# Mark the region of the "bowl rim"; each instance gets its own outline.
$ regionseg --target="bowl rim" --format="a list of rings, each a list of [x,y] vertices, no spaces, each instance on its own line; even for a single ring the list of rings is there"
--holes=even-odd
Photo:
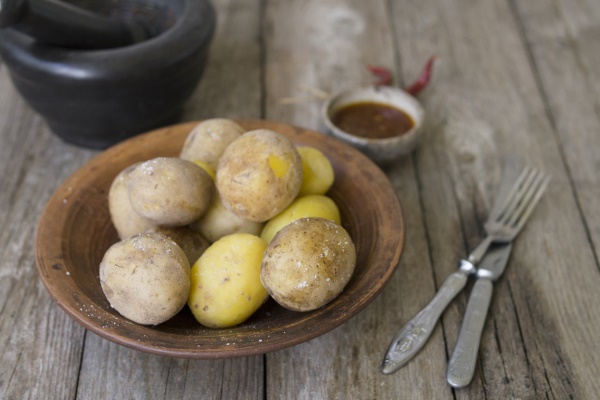
[[[157,331],[150,327],[136,324],[97,306],[92,314],[85,309],[86,305],[93,307],[98,304],[79,289],[75,281],[69,278],[68,266],[61,267],[63,251],[68,241],[56,234],[56,226],[51,226],[48,216],[53,215],[53,220],[64,224],[68,216],[72,197],[85,190],[94,190],[94,188],[77,187],[79,182],[86,174],[100,173],[102,164],[110,161],[114,155],[136,149],[141,152],[155,139],[167,140],[173,128],[184,129],[189,133],[199,121],[185,123],[159,129],[131,138],[104,151],[94,157],[63,182],[51,197],[41,215],[35,235],[36,265],[42,282],[53,299],[65,312],[86,329],[108,340],[133,349],[153,354],[182,358],[212,359],[256,355],[287,348],[317,337],[341,325],[360,312],[380,293],[390,280],[398,265],[404,246],[406,228],[401,205],[396,192],[384,172],[359,151],[335,139],[319,132],[267,120],[233,119],[248,130],[266,126],[277,131],[279,127],[297,133],[299,138],[320,135],[322,140],[345,157],[358,159],[373,183],[381,186],[380,191],[386,195],[386,201],[391,208],[386,211],[389,215],[379,217],[377,222],[385,229],[393,229],[397,236],[375,244],[379,248],[385,245],[386,254],[379,254],[384,258],[375,266],[369,265],[369,271],[378,277],[377,283],[364,288],[364,293],[357,301],[341,303],[344,307],[336,309],[337,299],[322,308],[306,313],[298,313],[297,320],[272,332],[279,333],[289,331],[287,336],[279,335],[271,340],[264,337],[254,342],[255,336],[239,337],[240,341],[235,347],[210,349],[187,346],[181,347],[173,346],[170,340],[182,337],[169,332]],[[119,328],[133,326],[140,336],[121,336]],[[302,335],[294,336],[305,323],[324,321],[328,323],[312,324],[310,331],[302,331]],[[225,330],[205,329],[216,337],[220,337]]]

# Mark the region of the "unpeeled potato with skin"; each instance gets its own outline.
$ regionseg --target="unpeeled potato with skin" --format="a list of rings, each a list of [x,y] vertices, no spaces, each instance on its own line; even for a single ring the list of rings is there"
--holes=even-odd
[[[179,157],[194,162],[199,161],[204,163],[215,171],[219,159],[228,145],[236,139],[240,137],[245,131],[242,127],[233,121],[226,119],[217,118],[204,121],[195,126],[187,137]]]
[[[112,245],[105,254],[99,268],[99,276],[102,289],[111,305],[123,316],[137,323],[147,325],[155,325],[166,321],[179,312],[185,304],[190,290],[190,266],[186,255],[176,243],[164,235],[154,232],[138,234]]]
[[[229,145],[223,154],[218,164],[216,176],[216,186],[224,206],[242,219],[259,222],[263,222],[278,214],[290,204],[299,192],[302,182],[302,162],[299,154],[294,144],[284,136],[271,130],[261,129],[245,133]]]
[[[283,307],[296,311],[310,311],[326,305],[341,293],[353,274],[356,262],[356,252],[354,244],[345,229],[331,221],[320,218],[302,218],[289,224],[279,231],[267,247],[261,267],[261,281],[271,296]]]
[[[170,227],[187,225],[197,219],[204,214],[210,205],[214,194],[214,184],[209,174],[199,166],[189,161],[174,157],[159,157],[139,164],[129,175],[128,190],[132,207],[138,214],[150,220],[158,226],[165,226]]]
[[[139,215],[133,208],[129,198],[128,188],[129,174],[141,163],[137,163],[126,168],[118,174],[113,181],[109,190],[108,199],[108,206],[111,219],[120,239],[124,239],[139,233],[145,232],[149,229],[154,227],[155,223],[150,220]]]
[[[235,233],[249,233],[258,236],[263,228],[264,224],[260,222],[245,220],[236,215],[224,206],[218,194],[214,198],[212,204],[204,216],[193,222],[189,225],[191,229],[199,233],[206,238],[209,242],[213,243],[222,237]]]
[[[188,259],[190,266],[194,264],[198,259],[210,245],[208,241],[204,236],[187,226],[180,227],[155,227],[151,228],[146,232],[157,232],[166,236],[175,242],[185,253]]]

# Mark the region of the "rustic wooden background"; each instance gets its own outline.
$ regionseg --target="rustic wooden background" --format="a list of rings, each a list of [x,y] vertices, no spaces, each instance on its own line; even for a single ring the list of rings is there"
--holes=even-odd
[[[392,67],[399,85],[414,80],[428,56],[438,55],[432,85],[420,96],[427,111],[426,140],[415,154],[386,169],[403,205],[407,227],[406,248],[392,282],[368,308],[343,326],[310,342],[264,356],[212,361],[172,359],[140,353],[105,341],[80,327],[53,303],[35,272],[33,241],[37,219],[55,188],[97,152],[67,145],[50,133],[42,118],[30,109],[15,91],[3,63],[0,68],[0,399],[163,399],[184,398],[223,399],[483,399],[597,399],[600,392],[600,269],[598,255],[600,240],[600,3],[596,0],[479,1],[337,0],[214,0],[219,24],[205,76],[185,111],[184,120],[218,117],[266,118],[320,130],[320,101],[309,94],[311,87],[330,92],[372,82],[365,65],[374,64]],[[446,276],[455,270],[458,260],[478,243],[505,158],[512,155],[553,175],[552,183],[528,226],[517,240],[507,271],[496,287],[473,382],[467,389],[453,390],[444,382],[445,369],[460,328],[468,293],[461,294],[444,315],[430,342],[416,359],[395,374],[386,377],[378,372],[383,354],[397,330],[427,303]],[[289,96],[300,100],[288,105]]]

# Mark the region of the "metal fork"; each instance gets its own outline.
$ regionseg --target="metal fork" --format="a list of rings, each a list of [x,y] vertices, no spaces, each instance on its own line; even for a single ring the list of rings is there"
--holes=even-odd
[[[485,257],[478,266],[477,273],[477,280],[471,292],[460,332],[446,372],[446,381],[455,388],[465,388],[471,381],[474,375],[479,345],[491,299],[493,290],[493,282],[499,279],[505,270],[512,248],[512,243],[497,244],[495,248],[487,251]],[[507,202],[503,202],[498,209],[498,213],[486,225],[486,231],[495,232],[497,236],[507,237],[516,235],[530,215],[537,202],[544,191],[549,180],[536,171],[526,170],[522,176],[522,180],[512,196]]]
[[[502,207],[498,208],[498,212],[491,215],[483,226],[488,236],[470,253],[467,261],[474,265],[478,264],[492,243],[509,243],[517,236],[527,221],[550,181],[550,177],[537,170],[526,167],[520,175],[506,198]]]
[[[519,176],[511,188],[509,183],[503,193],[508,193],[503,199],[498,207],[494,206],[488,220],[484,225],[487,236],[465,260],[461,260],[459,270],[450,275],[444,282],[430,303],[410,321],[405,325],[391,343],[384,358],[381,368],[382,373],[389,374],[399,369],[411,360],[425,344],[432,333],[435,325],[444,310],[451,301],[464,287],[469,276],[476,273],[476,266],[485,254],[492,242],[507,243],[513,240],[523,227],[543,193],[549,181],[549,177],[545,177],[542,173],[526,167]]]

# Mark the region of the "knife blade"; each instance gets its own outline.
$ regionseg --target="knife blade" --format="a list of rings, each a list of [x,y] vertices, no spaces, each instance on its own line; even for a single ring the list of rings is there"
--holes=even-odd
[[[512,248],[512,243],[496,245],[489,249],[479,266],[477,272],[477,279],[470,295],[464,319],[457,342],[447,368],[446,379],[453,388],[462,388],[467,386],[473,379],[480,342],[492,295],[493,284],[503,273],[508,262]]]
[[[383,359],[380,371],[384,374],[391,374],[405,365],[416,355],[429,339],[442,313],[456,295],[463,289],[466,284],[468,277],[476,272],[475,265],[466,260],[460,260],[459,269],[447,277],[434,297],[429,304],[404,326],[390,344]],[[498,189],[498,194],[489,215],[494,216],[500,213],[506,198],[521,169],[521,161],[515,157],[508,157],[505,162],[502,180]]]

